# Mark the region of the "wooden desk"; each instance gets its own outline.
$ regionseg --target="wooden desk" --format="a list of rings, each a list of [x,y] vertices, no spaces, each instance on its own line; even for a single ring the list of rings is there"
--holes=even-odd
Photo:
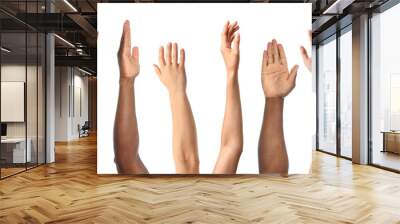
[[[25,138],[7,138],[5,139],[1,139],[1,150],[2,150],[1,154],[2,158],[1,159],[5,160],[6,163],[20,163],[31,162],[31,139],[27,137],[27,141],[26,153],[25,150]]]
[[[400,154],[400,131],[384,131],[380,133],[384,134],[383,135],[383,151],[381,152],[390,152],[398,154]]]

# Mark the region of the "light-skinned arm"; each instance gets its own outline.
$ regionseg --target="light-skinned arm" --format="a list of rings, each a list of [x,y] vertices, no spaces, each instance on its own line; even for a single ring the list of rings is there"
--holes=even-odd
[[[226,99],[225,112],[222,129],[220,150],[218,158],[215,165],[213,173],[218,174],[235,174],[237,169],[239,160],[243,149],[243,138],[242,115],[239,86],[238,77],[238,71],[240,56],[239,50],[240,38],[238,31],[239,27],[237,22],[230,24],[228,20],[224,27],[221,37],[221,52],[225,63],[227,76],[226,91]]]
[[[136,115],[135,108],[135,92],[134,88],[135,80],[139,72],[139,52],[138,47],[131,48],[131,38],[129,21],[125,21],[123,28],[123,32],[118,53],[118,58],[120,74],[119,87],[119,93],[118,102],[114,126],[114,143],[115,161],[117,168],[119,174],[144,174],[148,172],[140,158],[138,151],[139,145],[139,138]]]
[[[309,71],[310,72],[312,72],[312,57],[310,57],[307,51],[304,46],[301,46],[300,49],[300,51],[304,64]],[[312,40],[312,35],[311,31],[309,31],[309,36],[311,42]]]
[[[274,41],[268,43],[267,50],[264,51],[263,56],[261,80],[265,98],[265,106],[264,115],[259,142],[259,173],[278,173],[284,175],[288,174],[289,165],[284,136],[283,125],[283,116],[284,98],[294,89],[297,74],[298,66],[296,65],[289,71],[286,57],[284,49],[282,45],[273,40]]]
[[[175,163],[176,173],[181,174],[195,174],[199,173],[199,164],[196,128],[193,115],[186,91],[185,53],[184,49],[180,49],[180,55],[178,55],[178,47],[177,43],[172,44],[168,43],[166,48],[166,52],[164,57],[164,47],[160,47],[159,52],[159,65],[154,65],[155,72],[159,77],[161,81],[166,87],[169,93],[173,125],[173,155]]]

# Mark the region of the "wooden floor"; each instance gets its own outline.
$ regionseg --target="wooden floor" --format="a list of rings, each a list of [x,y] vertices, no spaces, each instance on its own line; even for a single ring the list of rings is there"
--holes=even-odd
[[[21,172],[25,171],[26,169],[25,167],[21,168],[23,167],[19,167],[17,168],[1,168],[1,176],[2,178],[5,177]]]
[[[373,160],[374,164],[380,165],[382,166],[391,168],[396,170],[400,170],[400,154],[397,154],[389,152],[383,152],[376,150],[373,154]]]
[[[0,181],[0,223],[184,223],[361,223],[400,223],[400,175],[372,167],[353,165],[348,161],[324,154],[315,152],[313,161],[312,174],[305,176],[293,176],[286,178],[271,176],[207,177],[161,177],[97,176],[96,171],[96,140],[94,136],[80,141],[57,145],[55,164],[43,166]]]

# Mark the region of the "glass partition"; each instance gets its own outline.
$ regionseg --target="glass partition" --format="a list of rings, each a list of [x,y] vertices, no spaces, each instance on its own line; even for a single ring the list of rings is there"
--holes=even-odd
[[[37,68],[38,72],[37,77],[37,95],[38,93],[37,100],[38,103],[37,108],[37,127],[38,131],[37,136],[37,146],[38,148],[37,153],[38,153],[37,157],[37,161],[39,165],[45,163],[46,159],[46,154],[45,147],[46,149],[45,140],[45,115],[46,111],[45,106],[46,106],[45,102],[46,96],[45,97],[46,92],[45,90],[46,86],[45,81],[46,81],[45,76],[46,55],[45,48],[46,41],[44,33],[38,33],[38,63]]]
[[[351,26],[348,26],[342,33],[340,37],[340,151],[341,155],[348,158],[352,158],[352,35]]]
[[[0,45],[1,49],[0,60],[0,84],[1,102],[0,109],[1,133],[0,156],[0,177],[1,179],[37,166],[45,162],[45,63],[46,56],[45,49],[46,40],[44,34],[32,27],[12,17],[12,14],[5,14],[0,11]],[[0,1],[0,7],[5,7],[10,10],[14,10],[16,14],[22,15],[26,12],[31,13],[40,13],[44,12],[44,1]]]
[[[27,69],[26,62],[27,58],[26,45],[26,32],[3,33],[1,35],[1,89],[1,123],[2,127],[1,152],[1,174],[3,178],[25,170],[26,168],[26,162],[31,162],[31,150],[26,150],[27,146],[26,135],[27,131],[26,118],[26,81]]]
[[[336,84],[336,75],[337,77],[336,68],[336,36],[333,36],[323,43],[320,44],[318,48],[318,118],[318,149],[327,152],[336,154]]]
[[[38,65],[37,67],[38,59],[38,50],[37,48],[38,36],[36,32],[28,32],[27,35],[27,79],[26,83],[27,87],[26,109],[27,113],[27,150],[30,151],[30,159],[27,164],[28,169],[29,168],[37,165],[38,151],[38,143],[37,139],[38,125],[37,126],[38,118],[38,104],[37,100],[38,96],[37,79],[38,81]]]
[[[372,68],[371,75],[371,105],[370,118],[371,122],[370,131],[370,135],[372,143],[370,158],[372,164],[395,170],[400,171],[400,66],[398,54],[400,51],[400,34],[396,28],[400,19],[400,4],[399,4],[382,13],[374,15],[371,19],[372,38],[371,51]]]

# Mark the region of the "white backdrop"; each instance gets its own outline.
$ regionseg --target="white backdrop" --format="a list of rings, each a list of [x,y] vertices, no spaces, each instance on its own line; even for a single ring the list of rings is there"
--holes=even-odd
[[[121,36],[123,23],[126,19],[130,20],[132,35],[132,46],[139,46],[141,71],[135,83],[136,93],[136,109],[140,136],[139,153],[150,173],[175,173],[172,151],[172,124],[168,93],[151,66],[158,63],[158,48],[170,41],[176,42],[186,50],[187,91],[194,115],[197,127],[201,173],[211,173],[219,152],[221,130],[225,104],[226,73],[224,64],[220,51],[220,36],[224,23],[228,20],[239,22],[241,38],[241,59],[239,69],[239,77],[243,114],[244,136],[244,147],[238,168],[238,173],[258,173],[257,149],[264,108],[264,98],[260,78],[262,54],[267,42],[275,38],[284,45],[290,68],[295,64],[300,65],[296,89],[285,99],[284,116],[285,139],[289,157],[289,173],[308,173],[311,163],[312,135],[315,131],[315,101],[312,92],[312,77],[303,65],[299,49],[302,44],[311,53],[311,44],[307,33],[311,28],[311,4],[174,4],[98,4],[98,134],[97,170],[99,174],[116,173],[113,146],[113,126],[117,102],[119,73],[117,58],[117,53]]]

